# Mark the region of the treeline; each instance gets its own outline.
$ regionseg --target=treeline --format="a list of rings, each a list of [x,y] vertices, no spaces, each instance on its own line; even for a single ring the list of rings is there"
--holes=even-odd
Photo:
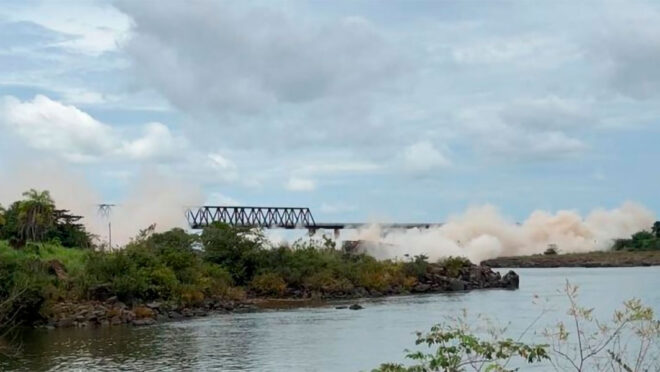
[[[647,251],[660,250],[660,221],[656,221],[651,228],[650,231],[641,231],[634,234],[629,239],[617,239],[614,243],[612,249],[618,251]]]

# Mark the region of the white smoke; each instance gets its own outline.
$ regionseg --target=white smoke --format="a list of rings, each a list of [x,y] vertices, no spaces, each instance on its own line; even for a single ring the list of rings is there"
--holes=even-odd
[[[368,253],[380,259],[392,258],[402,258],[406,254],[411,256],[423,254],[434,260],[449,256],[464,256],[475,262],[500,256],[528,255],[544,252],[550,244],[555,244],[561,253],[584,252],[609,249],[614,239],[627,237],[638,231],[648,229],[655,219],[653,213],[639,204],[627,202],[617,208],[609,210],[596,209],[583,218],[575,211],[560,211],[554,214],[543,211],[535,211],[521,224],[500,215],[494,206],[488,205],[470,208],[462,214],[449,217],[444,225],[434,228],[384,231],[376,224],[350,235],[347,240],[363,240],[383,243],[366,245]]]

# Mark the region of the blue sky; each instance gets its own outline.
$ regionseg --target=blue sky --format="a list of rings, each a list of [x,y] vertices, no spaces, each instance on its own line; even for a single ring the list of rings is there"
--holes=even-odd
[[[387,1],[279,2],[157,1],[16,1],[0,0],[0,171],[54,164],[83,177],[104,201],[122,200],[144,173],[161,173],[202,190],[205,201],[213,203],[309,206],[318,220],[363,220],[376,218],[403,221],[438,221],[471,205],[492,203],[511,218],[522,219],[535,209],[573,209],[584,212],[599,207],[614,207],[629,199],[659,211],[660,153],[660,2],[613,1],[582,2],[564,1]],[[13,181],[6,175],[0,183],[8,187]]]

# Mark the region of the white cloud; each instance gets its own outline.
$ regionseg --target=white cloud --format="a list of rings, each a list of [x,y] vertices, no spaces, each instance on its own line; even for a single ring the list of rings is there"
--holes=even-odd
[[[164,160],[181,158],[188,146],[187,141],[183,138],[174,136],[170,131],[168,127],[160,123],[155,122],[144,125],[143,134],[140,138],[130,141],[125,142],[119,152],[120,154],[124,154],[134,159],[143,159]]]
[[[451,163],[430,141],[420,141],[405,148],[402,154],[405,169],[417,173],[423,173],[431,171],[435,169],[447,167],[451,165]]]
[[[285,186],[286,189],[292,191],[312,191],[316,188],[316,184],[313,180],[305,178],[297,177],[290,177]]]
[[[31,101],[22,102],[14,97],[4,97],[0,110],[0,119],[6,127],[25,140],[31,147],[41,150],[51,151],[61,155],[72,161],[89,161],[109,152],[118,140],[111,127],[100,122],[74,106],[61,104],[42,95],[38,95]]]
[[[454,60],[461,64],[512,64],[518,67],[548,68],[557,66],[571,59],[579,57],[580,53],[578,46],[554,36],[539,34],[524,34],[502,37],[479,38],[479,41],[454,47],[451,53]]]
[[[23,101],[11,96],[4,97],[0,103],[0,124],[23,140],[29,147],[52,153],[72,162],[85,162],[96,161],[102,158],[106,160],[139,160],[158,161],[179,158],[188,146],[186,139],[174,135],[165,124],[153,122],[141,127],[142,135],[135,138],[129,138],[114,127],[97,120],[87,113],[72,105],[66,105],[42,95],[36,95],[32,101]]]
[[[545,160],[566,158],[585,151],[590,148],[576,135],[587,130],[597,128],[601,123],[591,112],[589,103],[562,99],[555,96],[520,99],[504,103],[473,107],[460,112],[456,118],[463,131],[469,136],[476,151],[489,155],[497,155],[503,159],[532,161],[541,159]]]
[[[303,21],[275,8],[246,8],[232,3],[201,2],[185,3],[172,2],[157,11],[146,3],[124,1],[118,3],[119,8],[131,17],[135,24],[131,38],[126,45],[126,50],[133,59],[139,72],[174,104],[187,109],[220,112],[233,111],[244,112],[261,111],[275,103],[293,103],[306,102],[329,96],[341,96],[367,90],[399,74],[401,69],[398,53],[384,45],[384,40],[367,20],[354,16],[323,24]],[[171,25],[173,15],[179,25],[176,32],[172,32]]]
[[[603,20],[603,26],[595,29],[585,46],[592,58],[590,62],[601,69],[607,79],[610,88],[619,93],[635,99],[643,99],[656,98],[660,95],[660,70],[657,66],[660,59],[660,10],[655,6],[641,2],[624,2],[625,6],[619,7],[610,6]]]

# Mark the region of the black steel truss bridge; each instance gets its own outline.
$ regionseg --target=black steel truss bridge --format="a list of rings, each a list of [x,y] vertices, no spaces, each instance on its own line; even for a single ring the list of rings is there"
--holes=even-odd
[[[372,223],[339,222],[333,223],[324,223],[316,222],[309,208],[299,207],[267,207],[245,206],[201,206],[190,208],[186,211],[186,216],[189,226],[193,229],[201,229],[214,223],[224,223],[234,226],[254,228],[306,229],[313,232],[319,229],[329,229],[337,231],[343,229],[355,229],[371,225]],[[441,223],[377,223],[381,228],[390,229],[430,228],[442,225]]]

